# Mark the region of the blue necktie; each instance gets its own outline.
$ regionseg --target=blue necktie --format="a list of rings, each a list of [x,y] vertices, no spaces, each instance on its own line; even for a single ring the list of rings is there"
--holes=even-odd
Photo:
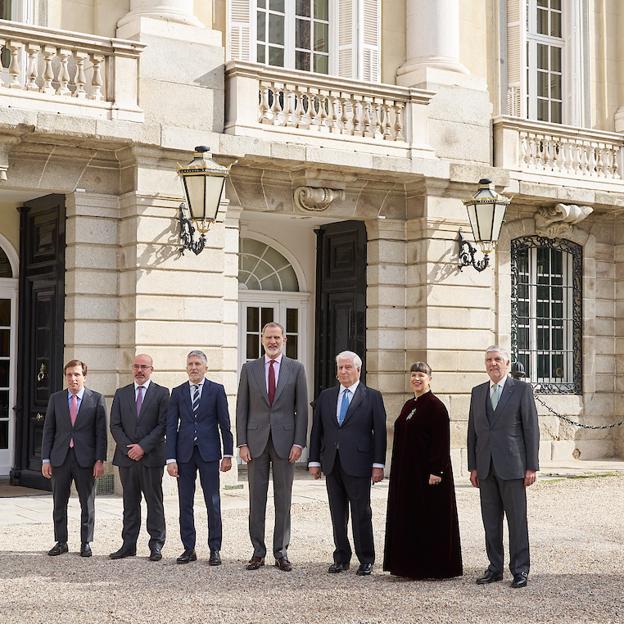
[[[341,404],[340,409],[338,420],[339,425],[342,426],[343,422],[344,422],[349,405],[350,401],[349,400],[350,389],[344,389],[343,396]]]

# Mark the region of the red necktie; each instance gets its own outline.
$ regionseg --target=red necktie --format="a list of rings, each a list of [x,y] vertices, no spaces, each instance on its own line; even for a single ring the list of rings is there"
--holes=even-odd
[[[272,359],[270,359],[269,365],[268,380],[268,395],[269,405],[272,405],[274,400],[276,387],[275,372],[274,365],[275,361]]]
[[[72,427],[74,427],[77,418],[78,408],[77,396],[73,393],[70,398],[70,405],[69,410]],[[70,448],[74,447],[73,436],[70,440]]]

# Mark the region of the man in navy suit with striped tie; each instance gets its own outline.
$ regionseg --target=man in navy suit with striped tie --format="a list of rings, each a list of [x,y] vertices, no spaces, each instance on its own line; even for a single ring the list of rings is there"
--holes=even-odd
[[[185,550],[176,561],[180,564],[196,561],[196,535],[193,510],[196,476],[198,471],[208,514],[208,543],[210,551],[209,566],[221,565],[220,555],[222,536],[219,471],[230,471],[233,452],[233,438],[230,428],[229,412],[224,387],[207,379],[207,357],[202,351],[194,350],[188,354],[186,368],[189,381],[173,389],[168,409],[166,442],[167,472],[178,479],[180,535]]]

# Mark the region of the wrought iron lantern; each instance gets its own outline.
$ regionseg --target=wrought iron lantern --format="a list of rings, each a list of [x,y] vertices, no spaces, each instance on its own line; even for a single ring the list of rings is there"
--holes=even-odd
[[[494,250],[498,241],[506,210],[511,199],[497,193],[491,180],[484,178],[479,181],[479,188],[471,199],[463,202],[466,207],[474,239],[479,248],[483,254],[483,258],[479,260],[474,259],[478,250],[462,237],[461,230],[459,234],[459,263],[460,269],[465,266],[471,266],[481,273],[489,264],[489,256]]]
[[[210,149],[205,146],[195,147],[193,160],[186,165],[179,165],[177,171],[182,183],[185,201],[179,207],[180,238],[182,245],[182,254],[186,248],[197,255],[204,249],[206,240],[205,235],[216,219],[225,182],[229,174],[229,168],[218,164],[210,156]],[[194,237],[199,231],[199,238]]]

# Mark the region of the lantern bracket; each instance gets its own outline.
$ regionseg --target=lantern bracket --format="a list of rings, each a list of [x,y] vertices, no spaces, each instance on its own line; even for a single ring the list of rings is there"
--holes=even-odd
[[[489,255],[484,253],[482,258],[478,260],[474,258],[479,251],[468,241],[463,238],[461,230],[459,230],[459,236],[458,240],[459,248],[459,267],[460,271],[466,266],[471,266],[480,273],[489,266]]]

